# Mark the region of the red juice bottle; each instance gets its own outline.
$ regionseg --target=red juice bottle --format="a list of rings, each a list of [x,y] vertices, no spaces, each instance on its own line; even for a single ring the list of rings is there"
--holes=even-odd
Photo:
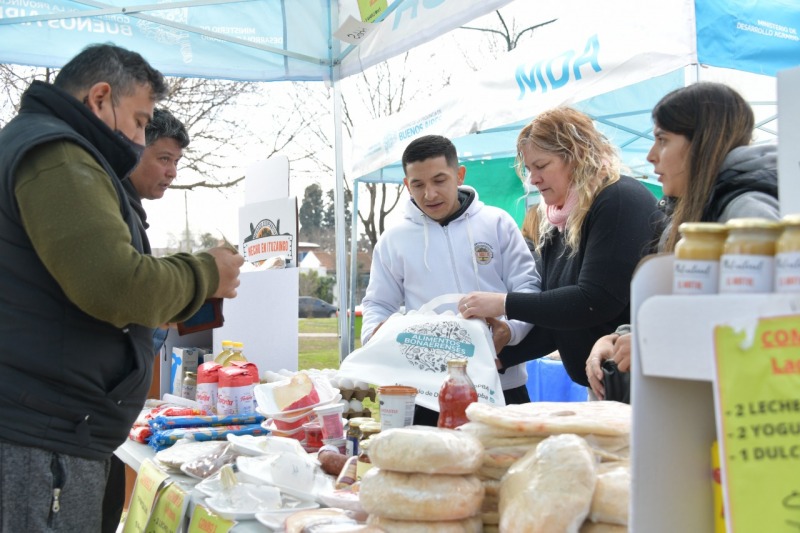
[[[456,428],[469,421],[465,412],[468,405],[478,400],[477,392],[473,383],[466,372],[467,359],[450,359],[448,363],[448,374],[440,390],[438,399],[440,408],[440,412],[437,425],[441,428]]]

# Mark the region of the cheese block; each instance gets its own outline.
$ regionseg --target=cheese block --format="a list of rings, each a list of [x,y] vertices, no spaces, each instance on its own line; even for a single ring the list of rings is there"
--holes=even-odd
[[[317,404],[320,400],[317,392],[311,379],[305,373],[299,372],[294,375],[284,384],[278,384],[273,389],[274,400],[277,407],[282,411],[289,411]]]

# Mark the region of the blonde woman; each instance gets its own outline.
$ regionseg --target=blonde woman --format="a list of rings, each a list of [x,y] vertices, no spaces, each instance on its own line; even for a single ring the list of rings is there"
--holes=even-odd
[[[639,260],[651,251],[663,219],[654,196],[637,180],[620,174],[620,164],[616,149],[595,127],[590,117],[570,107],[559,107],[539,115],[520,132],[517,141],[517,164],[520,177],[538,189],[541,196],[537,251],[541,256],[542,293],[501,293],[470,292],[458,305],[466,317],[489,317],[506,316],[536,325],[517,346],[506,346],[498,356],[504,367],[541,357],[555,350],[559,351],[567,372],[574,382],[588,386],[585,368],[587,358],[597,338],[615,331],[618,326],[629,322],[629,296],[632,274]]]

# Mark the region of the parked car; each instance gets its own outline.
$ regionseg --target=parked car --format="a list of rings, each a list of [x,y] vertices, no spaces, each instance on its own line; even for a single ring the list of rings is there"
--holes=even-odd
[[[315,297],[301,296],[299,299],[299,318],[312,318],[335,317],[337,316],[337,307],[321,299]]]

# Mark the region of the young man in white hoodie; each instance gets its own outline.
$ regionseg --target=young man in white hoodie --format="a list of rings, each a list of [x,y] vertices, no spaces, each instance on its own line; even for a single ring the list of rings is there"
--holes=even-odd
[[[477,290],[501,292],[540,292],[540,280],[531,254],[518,227],[510,215],[501,209],[483,204],[474,189],[463,185],[467,168],[459,165],[455,147],[450,140],[442,136],[428,135],[414,140],[403,153],[404,183],[411,197],[406,205],[403,222],[383,233],[373,252],[370,280],[362,305],[363,310],[362,345],[367,342],[388,317],[404,306],[408,310],[417,309],[437,296],[453,293],[467,293]],[[500,376],[506,403],[525,403],[530,401],[526,388],[527,374],[524,363],[507,369]],[[524,338],[533,326],[529,323],[498,318],[489,320],[496,346],[514,345]],[[436,425],[438,413],[417,406],[414,424]]]

